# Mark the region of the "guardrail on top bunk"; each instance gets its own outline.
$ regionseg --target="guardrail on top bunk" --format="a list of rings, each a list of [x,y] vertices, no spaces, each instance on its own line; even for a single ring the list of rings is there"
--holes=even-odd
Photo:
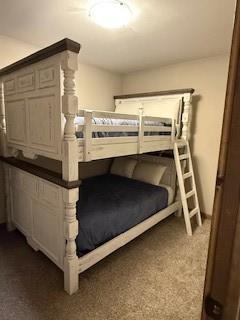
[[[117,113],[118,112],[100,111],[82,110],[78,112],[78,116],[76,119],[76,133],[79,143],[80,161],[88,161],[101,158],[103,157],[102,153],[105,152],[105,157],[110,157],[119,156],[127,154],[142,153],[170,148],[176,136],[176,128],[174,119],[147,116],[143,116],[140,112],[140,115]]]

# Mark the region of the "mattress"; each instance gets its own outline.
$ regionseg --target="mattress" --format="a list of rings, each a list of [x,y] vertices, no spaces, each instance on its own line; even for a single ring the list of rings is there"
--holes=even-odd
[[[171,186],[163,184],[160,184],[158,185],[164,188],[168,191],[168,206],[172,204],[174,199],[175,194],[173,188]]]
[[[121,125],[128,126],[136,126],[136,132],[126,132],[128,131],[120,132],[93,132],[92,137],[95,138],[110,137],[131,136],[137,136],[138,134],[138,128],[139,122],[138,120],[124,119],[99,118],[93,118],[92,122],[93,124],[102,125],[108,125],[117,126]],[[164,121],[145,121],[145,125],[150,126],[164,126],[171,127],[172,124],[171,119],[164,119]],[[150,135],[171,135],[171,132],[146,132],[143,134],[147,136]],[[78,125],[83,125],[84,123],[84,117],[79,116],[75,118],[75,124]],[[77,131],[76,134],[77,138],[83,138],[83,132],[81,131]]]
[[[79,222],[79,232],[76,239],[77,251],[79,257],[91,251],[99,246],[131,228],[167,206],[168,204],[168,192],[166,188],[115,175],[109,174],[90,178],[83,180],[82,184],[80,188],[79,200],[77,203],[77,218]]]

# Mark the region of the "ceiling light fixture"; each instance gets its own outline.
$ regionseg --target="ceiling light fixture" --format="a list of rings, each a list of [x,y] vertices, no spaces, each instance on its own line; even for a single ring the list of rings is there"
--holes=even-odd
[[[130,8],[125,2],[117,0],[103,0],[97,2],[92,5],[89,11],[89,15],[94,22],[102,27],[111,29],[120,28],[126,26],[131,20],[133,16],[132,12]]]

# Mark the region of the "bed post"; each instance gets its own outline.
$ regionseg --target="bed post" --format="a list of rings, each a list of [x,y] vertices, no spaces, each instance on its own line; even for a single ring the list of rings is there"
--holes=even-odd
[[[64,128],[63,148],[63,152],[62,171],[63,179],[67,181],[71,181],[78,180],[78,162],[77,145],[77,141],[75,133],[75,127],[74,120],[76,115],[78,111],[78,99],[75,93],[75,82],[74,75],[78,68],[78,55],[75,53],[69,51],[65,51],[62,55],[62,66],[64,77],[63,85],[64,87],[64,93],[62,97],[62,110],[66,121]]]
[[[76,202],[78,199],[79,194],[78,193],[78,188],[68,190],[66,189],[63,190],[63,197],[65,214],[64,221],[64,231],[66,242],[66,250],[64,260],[64,288],[70,295],[74,293],[78,290],[79,277],[78,276],[78,258],[76,254],[76,245],[75,240],[78,233],[78,222],[76,218]]]
[[[192,112],[192,107],[191,100],[192,102],[192,97],[191,93],[186,93],[188,94],[184,94],[184,103],[182,119],[182,133],[181,138],[187,141],[190,137],[191,116]]]
[[[75,95],[75,81],[74,76],[75,72],[78,68],[78,56],[75,52],[66,51],[62,53],[62,61],[61,66],[63,71],[64,79],[63,83],[64,91],[62,98],[62,110],[66,121],[64,127],[63,148],[62,171],[63,180],[69,181],[74,181],[78,180],[78,164],[77,141],[75,133],[75,127],[74,120],[78,110],[78,99]],[[76,247],[75,240],[78,233],[78,222],[76,218],[76,203],[78,200],[78,188],[67,190],[66,188],[63,192],[64,206],[64,233],[66,241],[66,245],[64,261],[64,289],[70,294],[72,294],[78,290],[78,258],[76,254]]]

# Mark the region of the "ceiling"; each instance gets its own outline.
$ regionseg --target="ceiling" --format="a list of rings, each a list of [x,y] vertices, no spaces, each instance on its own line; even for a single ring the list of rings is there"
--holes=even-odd
[[[99,66],[106,69],[123,73],[162,65],[228,53],[230,47],[235,5],[235,0],[126,0],[136,14],[134,21],[126,28],[115,30],[104,29],[94,24],[89,18],[86,9],[93,0],[43,0],[39,1],[29,0],[0,0],[0,34],[18,39],[40,47],[44,47],[65,37],[70,38],[81,43],[82,47],[80,58],[80,62]]]

